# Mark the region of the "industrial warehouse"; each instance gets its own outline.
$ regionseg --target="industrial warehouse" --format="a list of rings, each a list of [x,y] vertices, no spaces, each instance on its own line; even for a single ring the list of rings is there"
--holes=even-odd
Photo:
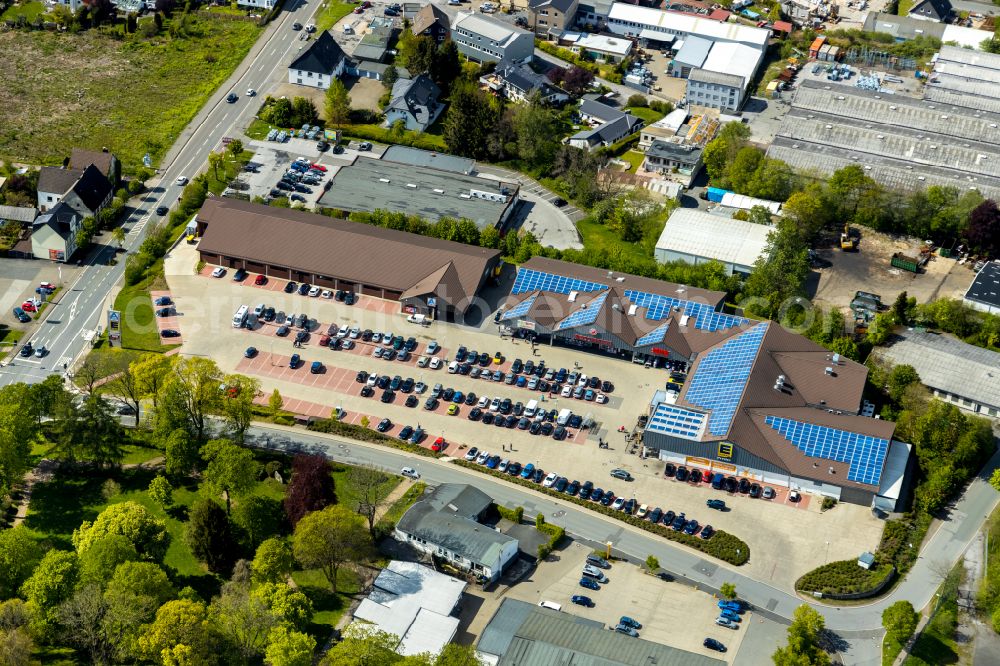
[[[888,187],[910,189],[934,185],[955,187],[960,190],[977,189],[985,197],[1000,199],[1000,112],[982,110],[981,97],[940,90],[950,98],[948,103],[917,99],[808,80],[801,84],[767,156],[782,160],[798,171],[823,177],[851,164],[861,165],[872,178]]]
[[[329,188],[318,200],[319,207],[352,212],[382,210],[420,216],[432,222],[442,218],[469,219],[480,229],[491,227],[502,229],[517,205],[519,184],[494,180],[424,166],[420,168],[388,160],[359,157],[351,164],[340,167],[334,175]]]
[[[910,458],[910,446],[892,439],[894,423],[859,415],[867,369],[771,322],[759,322],[720,312],[725,294],[543,258],[535,257],[519,267],[512,292],[498,319],[513,331],[539,341],[586,348],[651,365],[667,365],[687,375],[653,394],[642,442],[647,454],[708,472],[737,476],[871,506],[890,513],[901,496]]]
[[[272,207],[224,198],[209,198],[196,217],[200,257],[205,263],[244,270],[280,279],[299,281],[330,289],[342,289],[400,302],[402,311],[428,315],[434,318],[452,319],[466,311],[477,293],[496,273],[501,263],[499,251],[368,225],[355,223],[306,212]]]

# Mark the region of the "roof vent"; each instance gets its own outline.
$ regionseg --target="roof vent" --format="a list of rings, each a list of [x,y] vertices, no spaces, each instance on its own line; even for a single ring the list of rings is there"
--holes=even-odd
[[[444,192],[444,190],[442,189],[436,188],[432,191],[435,193],[439,194],[443,194]]]
[[[615,281],[619,283],[623,283],[625,281],[625,277],[621,276],[615,278]]]
[[[613,303],[612,305],[612,309],[619,311],[621,311],[621,307],[619,303]],[[587,305],[585,304],[584,304],[581,309],[586,309]]]
[[[833,364],[838,365],[840,364],[840,355],[839,353],[835,353],[834,355],[833,353],[832,360]]]
[[[892,110],[897,110],[897,106],[893,105],[892,104],[889,108]]]
[[[830,475],[836,474],[835,473],[835,471],[833,467],[831,465],[828,469]]]
[[[636,314],[637,310],[637,305],[633,304],[632,303],[629,307],[628,311],[628,315],[634,316]]]
[[[379,182],[385,183],[389,183],[390,181],[389,179],[385,178],[379,178]]]
[[[785,375],[779,375],[776,379],[776,384],[783,386],[784,386],[786,378]]]
[[[685,314],[681,316],[680,322],[680,326],[685,327],[686,327],[689,319],[689,315]]]
[[[412,183],[408,183],[407,182],[406,187],[415,189],[416,187],[417,189],[417,185]]]
[[[828,366],[829,367],[826,367],[824,371],[826,375],[832,376],[834,375],[834,371],[832,367]]]
[[[571,302],[575,302],[576,299],[578,295],[578,291],[571,291],[568,295],[568,301]]]

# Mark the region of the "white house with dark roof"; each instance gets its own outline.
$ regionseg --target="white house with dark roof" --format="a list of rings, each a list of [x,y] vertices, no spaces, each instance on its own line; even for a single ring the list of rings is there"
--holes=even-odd
[[[40,170],[38,185],[38,207],[41,212],[45,212],[61,202],[66,203],[83,217],[96,217],[101,210],[110,203],[114,193],[113,188],[107,176],[94,164],[89,164],[82,170],[70,168],[44,167]]]
[[[627,112],[590,99],[585,98],[581,101],[578,112],[582,121],[591,124],[591,128],[583,130],[569,137],[568,142],[571,146],[585,150],[590,150],[610,145],[640,130],[644,124],[641,119]]]
[[[77,251],[76,236],[81,226],[82,218],[75,210],[65,203],[57,203],[54,207],[37,217],[34,222],[31,237],[33,255],[37,258],[61,262],[66,262]]]
[[[440,89],[426,74],[421,74],[413,79],[398,79],[393,85],[391,100],[384,110],[386,127],[391,127],[398,121],[402,120],[407,130],[423,132],[435,122],[444,108],[444,104],[439,101]]]
[[[288,79],[289,83],[324,89],[328,89],[335,78],[339,78],[344,71],[346,63],[346,55],[328,31],[322,31],[310,47],[301,54],[288,67]]]
[[[938,22],[945,22],[950,18],[953,12],[953,7],[949,0],[921,0],[912,6],[907,15],[911,18],[927,21]]]
[[[492,498],[476,488],[465,484],[441,484],[424,498],[411,506],[396,525],[395,537],[420,551],[441,559],[460,570],[468,572],[484,582],[496,581],[508,563],[518,555],[518,540],[478,522],[492,503]]]
[[[560,105],[569,101],[569,94],[552,84],[546,76],[533,70],[529,63],[518,63],[500,62],[494,71],[481,77],[480,83],[511,101],[524,102],[537,95],[539,100],[547,104]]]

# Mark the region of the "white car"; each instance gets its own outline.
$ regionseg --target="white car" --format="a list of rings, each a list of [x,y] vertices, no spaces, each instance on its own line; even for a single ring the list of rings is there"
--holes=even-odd
[[[223,277],[226,273],[226,269],[222,267],[216,267],[212,272],[212,277],[219,278]]]
[[[581,374],[577,382],[577,386],[584,387],[586,387],[589,380],[588,376],[584,374]]]
[[[485,409],[489,407],[490,403],[490,397],[484,395],[484,396],[480,397],[476,406],[481,409]]]
[[[381,358],[383,354],[383,351],[382,347],[377,346],[373,348],[372,357],[377,358]]]
[[[476,460],[477,464],[484,465],[488,461],[491,456],[490,452],[483,450],[479,455]]]
[[[376,344],[381,342],[382,340],[382,335],[381,333],[377,331],[373,333],[372,339],[371,341]]]
[[[441,358],[436,357],[432,357],[429,363],[429,368],[435,370],[440,368],[442,364]]]
[[[427,389],[427,385],[422,381],[418,381],[414,386],[414,392],[418,394],[424,393]]]
[[[626,501],[625,497],[617,497],[613,502],[611,506],[612,509],[618,511],[622,510]]]
[[[419,367],[424,368],[428,366],[430,360],[427,356],[421,355],[418,359],[416,365]]]
[[[348,336],[352,339],[358,339],[360,335],[360,329],[357,327],[352,327],[349,331]]]
[[[339,338],[343,338],[347,337],[349,333],[349,329],[347,325],[343,325],[338,329],[336,337]]]
[[[312,286],[308,292],[308,296],[313,297],[318,297],[321,292],[320,288],[316,286]]]
[[[184,176],[180,176],[176,179],[175,183],[178,185],[186,185],[188,182],[188,178]]]
[[[246,95],[249,97],[253,97],[257,94],[255,89],[251,88],[247,90]]]
[[[543,487],[550,487],[554,484],[558,477],[557,474],[553,472],[548,474],[545,478],[542,483]]]
[[[595,400],[597,404],[604,404],[608,402],[608,398],[605,394],[601,393],[599,393],[595,396]]]
[[[377,383],[378,379],[378,374],[371,374],[365,384],[370,387],[374,387]]]
[[[509,465],[509,460],[505,458],[498,464],[497,470],[502,473],[506,471]]]
[[[331,299],[333,298],[333,294],[331,290],[323,290],[320,295],[323,298],[327,299]]]
[[[400,472],[402,476],[408,477],[412,479],[420,479],[420,474],[416,470],[410,467],[403,467]]]
[[[452,361],[448,366],[447,370],[449,374],[455,374],[457,373],[459,364],[455,361]]]
[[[566,384],[563,388],[561,392],[561,396],[567,398],[572,397],[574,387],[570,384]]]
[[[501,401],[499,397],[494,397],[489,406],[490,411],[494,412],[498,412],[500,407]]]

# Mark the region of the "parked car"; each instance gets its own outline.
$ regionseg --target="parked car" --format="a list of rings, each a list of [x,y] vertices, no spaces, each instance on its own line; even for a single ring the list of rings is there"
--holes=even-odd
[[[420,479],[420,474],[416,470],[410,467],[403,467],[400,473],[404,476],[413,479]]]
[[[574,595],[570,598],[572,603],[590,608],[590,607],[594,607],[594,603],[590,597],[583,595]]]
[[[725,501],[718,499],[710,499],[706,501],[706,506],[709,508],[722,511],[726,510],[726,505]]]
[[[723,653],[726,652],[726,646],[719,641],[713,638],[708,637],[703,640],[703,646],[709,649]]]
[[[633,628],[622,624],[618,624],[615,628],[615,631],[632,637],[638,637],[639,635],[637,631]]]
[[[616,478],[625,481],[632,481],[633,477],[626,470],[620,469],[613,469],[610,474],[613,478]]]
[[[581,577],[579,581],[579,586],[592,590],[599,591],[601,588],[598,582],[590,578],[585,577]]]

